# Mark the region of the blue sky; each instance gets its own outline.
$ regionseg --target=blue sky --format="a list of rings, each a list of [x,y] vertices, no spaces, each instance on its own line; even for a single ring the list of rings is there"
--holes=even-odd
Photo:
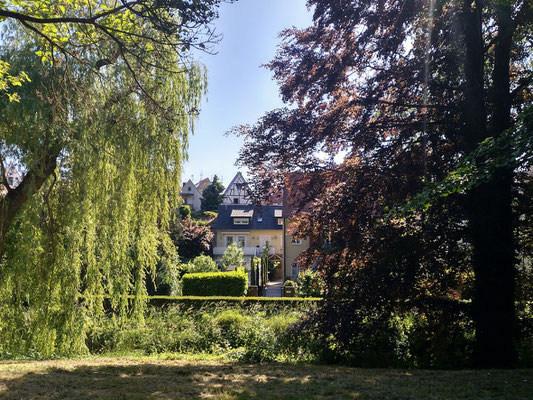
[[[266,111],[282,106],[277,85],[272,79],[272,73],[261,65],[273,59],[280,40],[278,35],[283,29],[295,26],[301,28],[311,25],[311,14],[307,10],[304,0],[240,0],[232,4],[224,4],[220,11],[220,17],[215,24],[217,31],[223,35],[222,41],[216,45],[217,55],[201,54],[198,59],[208,68],[208,94],[203,103],[199,119],[196,124],[195,134],[190,138],[189,149],[189,161],[184,164],[182,178],[184,182],[191,178],[196,182],[202,177],[211,177],[216,173],[226,186],[239,169],[234,165],[243,140],[239,138],[224,136],[225,132],[237,125],[256,122]]]

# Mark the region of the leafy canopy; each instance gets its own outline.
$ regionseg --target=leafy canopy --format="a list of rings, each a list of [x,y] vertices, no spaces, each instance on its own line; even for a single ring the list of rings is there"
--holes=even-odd
[[[224,252],[222,256],[223,261],[223,265],[226,269],[229,267],[239,267],[243,265],[244,261],[244,253],[242,248],[238,247],[236,243],[231,243]]]
[[[201,204],[202,210],[207,211],[218,211],[218,206],[222,203],[223,199],[222,193],[224,192],[224,187],[218,179],[218,175],[215,175],[210,185],[203,190]]]
[[[0,199],[0,277],[0,354],[32,354],[44,356],[85,353],[85,335],[103,314],[103,296],[109,296],[111,308],[118,314],[117,324],[129,311],[141,321],[145,303],[147,275],[154,275],[159,263],[175,268],[179,257],[170,236],[171,218],[178,205],[181,168],[202,96],[206,89],[205,69],[193,60],[185,45],[213,39],[203,36],[205,19],[214,17],[216,10],[206,10],[219,2],[118,2],[110,9],[109,2],[3,1],[0,5],[0,17],[11,19],[0,46],[0,57],[15,71],[26,71],[27,79],[18,87],[19,103],[0,96],[0,159],[3,171],[7,160],[15,163],[24,176],[21,184]],[[131,309],[127,295],[134,295]]]

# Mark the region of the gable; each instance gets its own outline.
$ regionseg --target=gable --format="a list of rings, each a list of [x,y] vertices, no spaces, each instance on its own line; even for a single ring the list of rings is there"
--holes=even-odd
[[[223,194],[223,204],[250,204],[250,201],[248,197],[247,183],[242,174],[239,171],[232,180],[226,189]]]

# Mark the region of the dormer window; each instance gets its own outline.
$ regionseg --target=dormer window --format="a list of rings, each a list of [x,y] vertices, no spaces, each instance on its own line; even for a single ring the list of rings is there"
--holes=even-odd
[[[250,221],[253,216],[253,210],[235,209],[231,212],[230,218],[232,219],[233,224],[238,225],[247,225],[251,222]]]
[[[239,204],[239,199],[238,198],[234,198],[233,201],[234,204]]]

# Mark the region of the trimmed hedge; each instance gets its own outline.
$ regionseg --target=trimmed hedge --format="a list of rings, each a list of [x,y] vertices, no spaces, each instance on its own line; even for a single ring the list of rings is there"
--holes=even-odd
[[[158,307],[169,305],[182,305],[190,307],[201,307],[209,305],[224,306],[239,305],[237,306],[264,305],[275,306],[279,305],[302,306],[315,304],[323,300],[320,298],[279,297],[242,297],[220,296],[149,296],[148,301],[151,306]]]
[[[184,296],[244,296],[248,286],[248,278],[245,273],[238,271],[233,271],[229,272],[215,272],[201,273],[185,274],[182,279],[182,291]]]

